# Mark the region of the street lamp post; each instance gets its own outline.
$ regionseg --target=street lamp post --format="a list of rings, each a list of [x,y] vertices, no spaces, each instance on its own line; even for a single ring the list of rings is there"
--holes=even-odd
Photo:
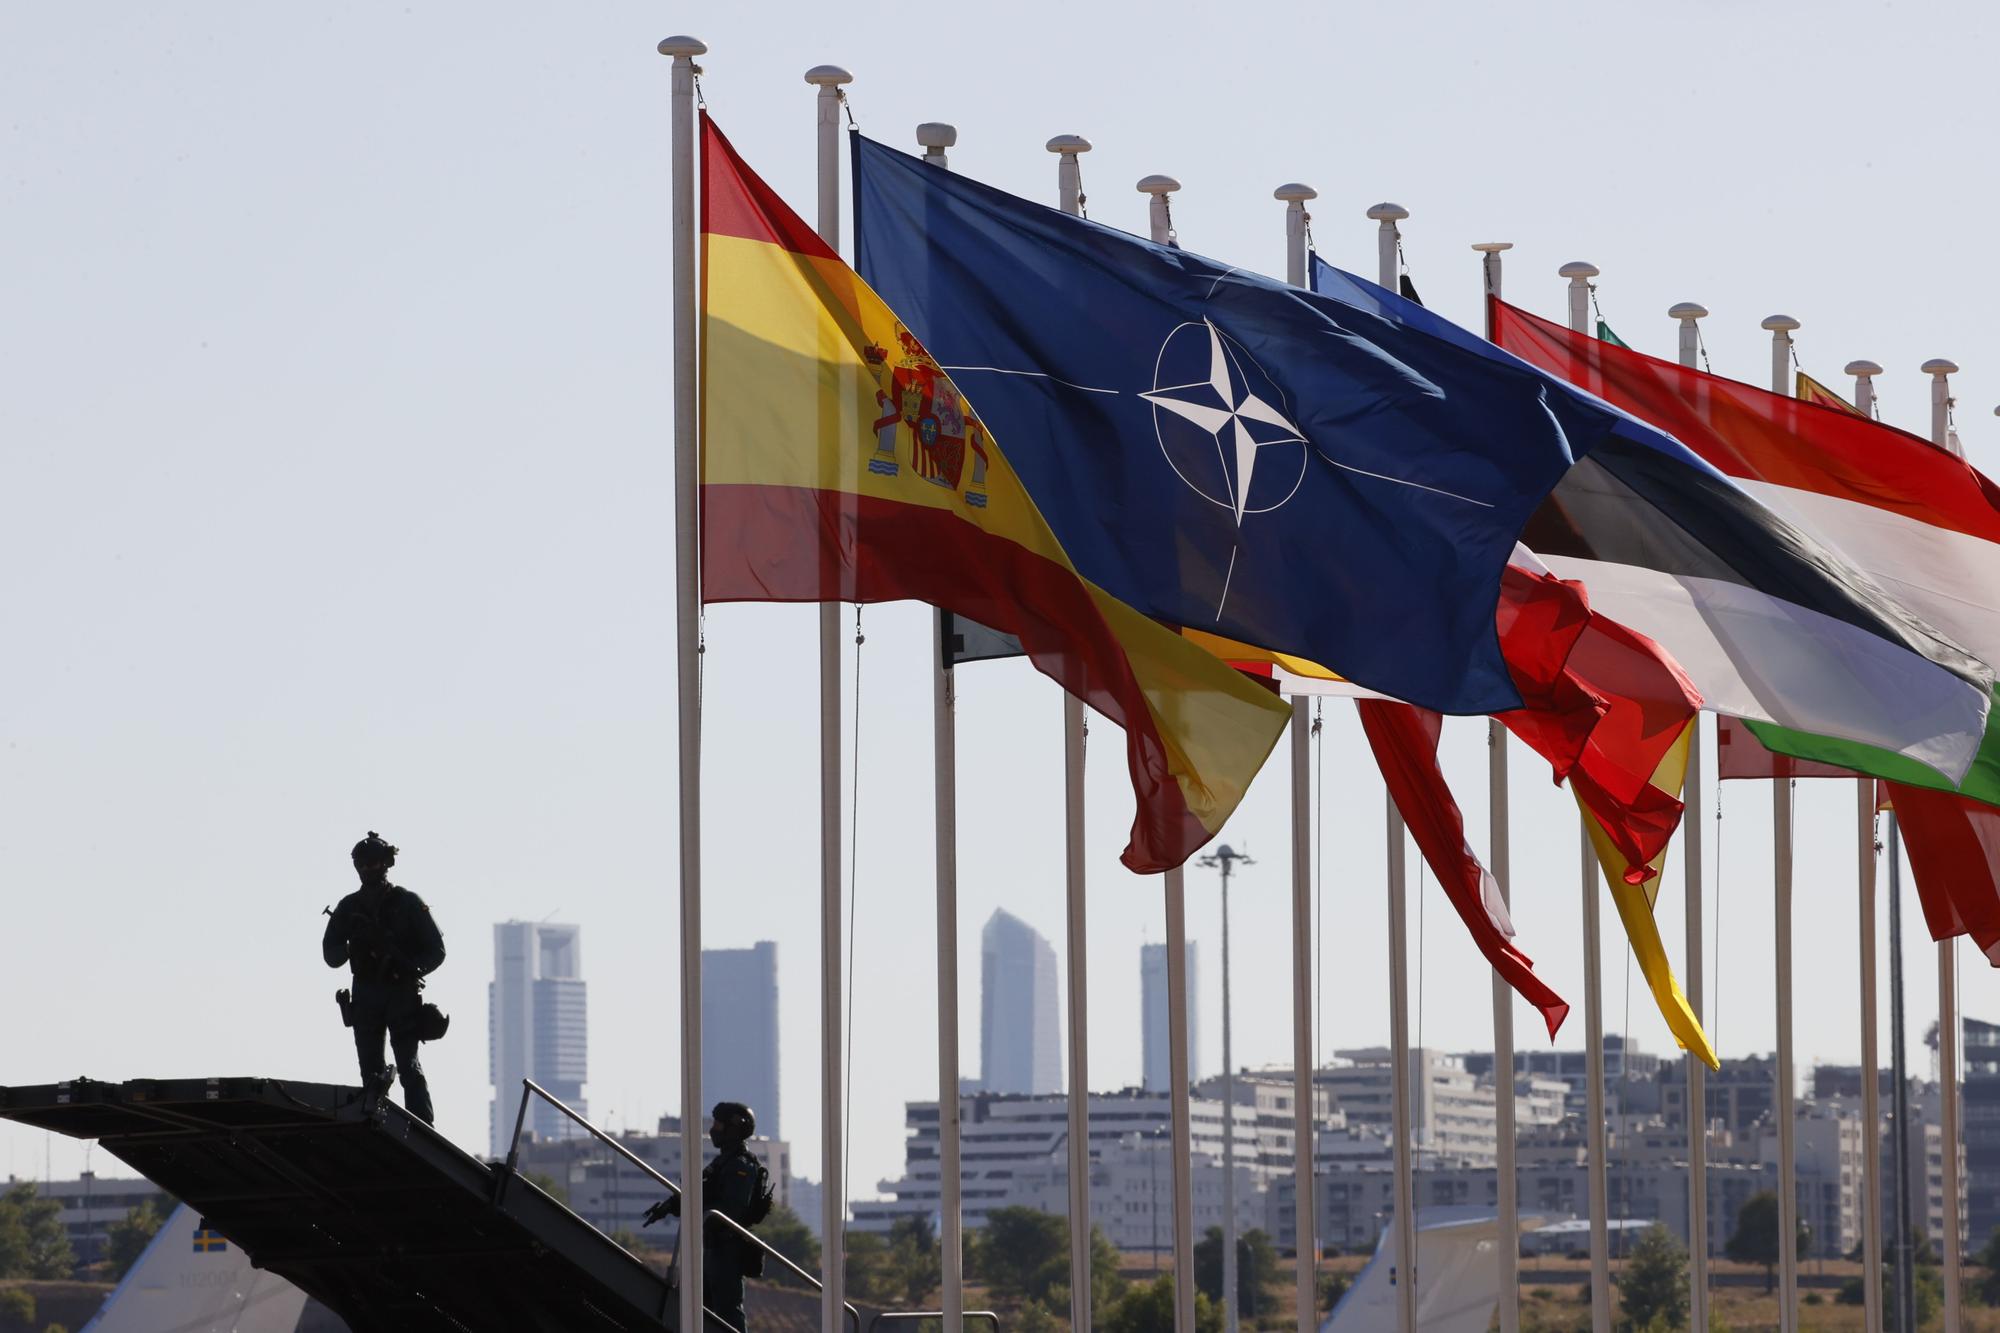
[[[1235,1205],[1234,1148],[1234,1088],[1231,1037],[1231,988],[1228,896],[1230,880],[1236,866],[1254,864],[1254,859],[1224,844],[1198,862],[1202,867],[1219,869],[1221,877],[1221,905],[1223,1116],[1223,1297],[1226,1333],[1238,1333],[1237,1223]]]

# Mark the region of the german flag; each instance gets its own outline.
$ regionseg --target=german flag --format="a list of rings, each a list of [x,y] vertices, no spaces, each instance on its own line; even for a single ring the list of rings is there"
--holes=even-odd
[[[704,602],[922,601],[1016,637],[1037,668],[1123,728],[1138,810],[1123,861],[1133,872],[1154,873],[1177,866],[1219,831],[1285,727],[1290,711],[1273,693],[1079,576],[1005,456],[956,386],[880,298],[746,166],[713,122],[703,115],[703,221],[702,589]]]

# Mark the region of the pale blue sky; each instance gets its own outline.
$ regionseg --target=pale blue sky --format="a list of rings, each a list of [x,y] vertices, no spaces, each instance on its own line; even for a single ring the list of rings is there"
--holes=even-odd
[[[1850,357],[1878,359],[1887,418],[1927,429],[1926,357],[1957,358],[1961,432],[1975,461],[2000,467],[1990,166],[1992,14],[1976,4],[889,6],[459,4],[12,6],[0,13],[0,357],[0,621],[8,634],[0,712],[0,1082],[244,1073],[351,1081],[352,1055],[316,951],[320,909],[349,887],[345,848],[372,826],[406,849],[399,877],[430,900],[454,950],[433,991],[458,1022],[426,1055],[446,1133],[484,1149],[490,923],[512,916],[580,921],[591,994],[591,1105],[600,1118],[645,1125],[677,1100],[668,300],[667,65],[652,46],[671,31],[705,38],[709,106],[751,162],[804,213],[812,201],[812,64],[845,63],[863,130],[900,145],[922,119],[957,123],[956,169],[1052,201],[1051,134],[1091,137],[1083,174],[1094,218],[1142,230],[1141,174],[1177,174],[1176,224],[1189,248],[1281,273],[1282,180],[1316,185],[1315,237],[1334,263],[1372,273],[1374,201],[1406,204],[1408,262],[1428,302],[1465,323],[1477,318],[1475,240],[1509,239],[1508,295],[1559,315],[1563,260],[1599,263],[1604,314],[1630,343],[1671,354],[1670,303],[1701,300],[1716,370],[1763,383],[1767,313],[1795,314],[1804,367],[1832,382]],[[776,938],[784,976],[784,1128],[818,1173],[815,724],[810,610],[730,606],[707,621],[707,935],[718,946]],[[900,1166],[903,1100],[934,1095],[927,612],[870,609],[863,672],[853,1165],[857,1195]],[[965,1069],[977,1071],[977,930],[1002,903],[1061,944],[1059,709],[1054,687],[1017,663],[963,672],[960,735]],[[1322,1050],[1386,1040],[1380,788],[1346,707],[1328,708]],[[1158,888],[1115,865],[1131,810],[1117,738],[1100,723],[1091,755],[1092,1084],[1114,1088],[1139,1077],[1138,944],[1162,936]],[[1839,784],[1800,789],[1800,1063],[1857,1058],[1851,793]],[[1234,894],[1239,1060],[1289,1057],[1284,771],[1264,777],[1225,836],[1261,856]],[[1719,1045],[1733,1055],[1772,1045],[1768,795],[1732,787],[1721,824]],[[1583,1018],[1573,806],[1525,756],[1514,765],[1519,941]],[[1433,885],[1420,908],[1423,1040],[1459,1050],[1490,1044],[1487,972]],[[1203,950],[1204,1051],[1214,1067],[1219,1001],[1210,877],[1190,875],[1190,918]],[[1483,728],[1448,727],[1448,766],[1484,846]],[[1607,1029],[1628,1023],[1623,947],[1607,912]],[[45,1137],[3,1128],[0,1171],[40,1175]],[[1910,966],[1912,1039],[1936,1012],[1931,950]],[[1638,986],[1628,1002],[1632,1039],[1658,1051],[1672,1043]],[[1964,951],[1966,1009],[2000,1017],[1990,972]],[[1682,924],[1674,866],[1659,917],[1678,964]],[[66,1140],[48,1154],[59,1176],[83,1162]]]

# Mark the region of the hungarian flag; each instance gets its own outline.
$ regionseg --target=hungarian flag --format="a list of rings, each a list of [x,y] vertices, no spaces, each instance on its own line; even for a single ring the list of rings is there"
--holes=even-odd
[[[1406,704],[1376,699],[1360,699],[1356,705],[1375,758],[1400,813],[1447,896],[1479,949],[1504,980],[1541,1012],[1552,1041],[1568,1012],[1570,1006],[1534,973],[1532,961],[1512,944],[1515,930],[1495,881],[1466,842],[1462,816],[1435,756],[1443,720],[1437,713]]]
[[[1694,541],[1653,521],[1621,476],[1590,474],[1598,455],[1577,466],[1529,525],[1526,540],[1559,572],[1585,581],[1598,607],[1662,644],[1697,684],[1711,710],[1741,718],[1772,749],[1908,783],[2000,800],[2000,760],[1991,663],[2000,662],[2000,491],[1964,462],[1918,438],[1845,411],[1804,402],[1604,343],[1497,301],[1491,306],[1496,339],[1503,347],[1673,436],[1753,502],[1732,522],[1705,526]],[[1793,566],[1850,571],[1840,598],[1824,598],[1788,576],[1762,588],[1747,578],[1777,557]],[[1783,530],[1791,554],[1779,557],[1768,539]],[[1772,621],[1767,612],[1790,606],[1790,616]]]
[[[949,377],[889,308],[744,164],[711,120],[703,116],[703,299],[702,592],[706,602],[918,599],[1017,639],[1037,668],[1124,728],[1138,810],[1123,861],[1136,872],[1157,872],[1179,865],[1222,827],[1289,720],[1289,709],[1268,691],[1079,576],[1001,449]]]

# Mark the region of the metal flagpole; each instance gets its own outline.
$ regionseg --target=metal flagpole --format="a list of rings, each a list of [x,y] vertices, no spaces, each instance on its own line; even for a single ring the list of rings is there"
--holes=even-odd
[[[1881,1276],[1883,1197],[1881,1175],[1878,1035],[1876,890],[1877,878],[1875,778],[1863,777],[1856,782],[1857,853],[1859,862],[1860,1004],[1861,1011],[1862,1121],[1867,1146],[1862,1163],[1863,1197],[1862,1237],[1865,1333],[1879,1333],[1885,1325]],[[1873,378],[1882,368],[1864,359],[1849,362],[1844,371],[1855,377],[1855,404],[1863,414],[1873,417]]]
[[[1689,1185],[1690,1329],[1708,1329],[1709,1265],[1707,1131],[1705,1088],[1706,1064],[1691,1050],[1686,1056]],[[1687,815],[1682,823],[1685,896],[1685,960],[1688,1000],[1697,1022],[1703,1019],[1703,836],[1702,803],[1703,745],[1701,716],[1698,712],[1692,721],[1684,788]],[[1699,354],[1698,320],[1709,312],[1697,303],[1683,302],[1671,307],[1668,315],[1679,322],[1679,364],[1691,368],[1697,367]]]
[[[1598,867],[1586,825],[1579,814],[1585,967],[1588,1170],[1592,1321],[1593,1333],[1609,1333],[1611,1321],[1608,1222],[1608,1148],[1604,1105],[1605,1093],[1600,907],[1597,883]],[[1580,333],[1589,333],[1590,282],[1601,270],[1585,261],[1563,264],[1558,275],[1568,280],[1568,312],[1570,329]]]
[[[1955,953],[1955,937],[1938,942],[1939,1050],[1939,1080],[1941,1109],[1942,1225],[1940,1242],[1944,1293],[1944,1332],[1959,1333],[1962,1244],[1959,1210],[1961,1201],[1958,1049],[1960,1035],[1957,1008]],[[1931,376],[1931,432],[1933,444],[1953,453],[1950,426],[1951,399],[1948,378],[1959,366],[1946,359],[1925,361],[1921,369]]]
[[[705,1128],[701,1105],[700,747],[699,596],[699,479],[694,112],[695,58],[707,52],[705,44],[689,35],[662,39],[656,50],[671,58],[672,241],[675,475],[681,1017],[680,1044],[681,1120],[680,1149],[683,1221],[680,1231],[680,1271],[692,1275],[702,1273],[702,1146]],[[701,1283],[682,1282],[678,1310],[681,1329],[702,1328]]]
[[[1500,1333],[1519,1333],[1519,1227],[1516,1140],[1513,992],[1496,970],[1491,979],[1493,1013],[1497,1151],[1496,1182],[1497,1228],[1501,1243],[1496,1246],[1500,1294],[1498,1312]],[[1489,719],[1489,866],[1503,902],[1511,905],[1508,733],[1499,720]],[[1490,301],[1502,296],[1502,252],[1512,248],[1512,242],[1486,242],[1472,246],[1482,255],[1482,281],[1486,304],[1485,329],[1490,341],[1493,332]]]
[[[1796,1139],[1792,985],[1792,916],[1794,831],[1793,786],[1788,763],[1779,761],[1780,776],[1772,782],[1774,870],[1776,1025],[1776,1114],[1778,1138],[1779,1250],[1779,1333],[1798,1333],[1798,1295]],[[1774,393],[1792,397],[1792,332],[1800,322],[1783,314],[1763,319],[1761,326],[1772,334],[1771,388]]]
[[[961,1151],[962,1109],[959,1093],[957,932],[956,893],[957,882],[955,672],[950,665],[946,614],[933,610],[934,783],[939,975],[940,1244],[942,1289],[941,1322],[945,1333],[961,1333],[963,1326],[963,1263]],[[939,122],[918,125],[916,136],[927,163],[948,170],[945,150],[955,144],[956,128]]]
[[[841,666],[840,662],[841,604],[833,600],[820,603],[819,628],[821,755],[821,904],[822,1216],[822,1333],[841,1333],[844,1303],[844,1248],[845,1196],[842,1038],[843,1034],[843,929],[841,895]],[[839,250],[839,126],[841,87],[853,77],[838,66],[820,65],[806,72],[805,81],[816,87],[817,175],[817,232],[832,249]]]
[[[1901,854],[1898,820],[1892,808],[1884,820],[1885,844],[1888,862],[1888,904],[1891,963],[1890,971],[1891,1049],[1895,1175],[1895,1207],[1897,1230],[1894,1246],[1897,1320],[1898,1333],[1916,1333],[1912,1236],[1909,1121],[1910,1103],[1908,1093],[1904,994],[1902,969]]]
[[[1193,1262],[1192,1154],[1189,1098],[1191,1091],[1188,1058],[1186,946],[1184,871],[1176,867],[1163,875],[1166,912],[1172,1173],[1174,1225],[1175,1333],[1194,1333],[1196,1296]],[[1149,232],[1156,244],[1168,244],[1173,238],[1169,196],[1181,187],[1176,179],[1162,174],[1143,177],[1135,188],[1149,196]]]
[[[1392,795],[1385,793],[1390,951],[1392,1103],[1394,1184],[1393,1211],[1401,1269],[1397,1302],[1398,1333],[1416,1333],[1418,1250],[1411,1137],[1412,1131],[1410,1099],[1412,1072],[1408,1017],[1407,898],[1406,836],[1404,822]],[[1398,289],[1399,257],[1399,222],[1409,216],[1408,209],[1387,201],[1367,209],[1367,216],[1378,223],[1378,282],[1392,292]]]
[[[1293,698],[1290,732],[1291,818],[1295,1266],[1298,1333],[1310,1333],[1317,1325],[1317,1265],[1319,1256],[1314,1188],[1315,1134],[1311,991],[1311,927],[1310,724],[1307,699]],[[1307,204],[1317,191],[1301,183],[1287,183],[1274,190],[1274,197],[1285,203],[1286,281],[1295,286],[1307,286]]]
[[[1071,1328],[1091,1329],[1092,1228],[1089,1192],[1089,1113],[1088,1090],[1085,826],[1085,715],[1082,701],[1064,691],[1065,851],[1067,919],[1067,974],[1069,1014],[1068,1180]],[[1047,150],[1058,155],[1058,206],[1073,216],[1081,213],[1080,153],[1091,150],[1088,140],[1076,135],[1060,135],[1048,141]]]

